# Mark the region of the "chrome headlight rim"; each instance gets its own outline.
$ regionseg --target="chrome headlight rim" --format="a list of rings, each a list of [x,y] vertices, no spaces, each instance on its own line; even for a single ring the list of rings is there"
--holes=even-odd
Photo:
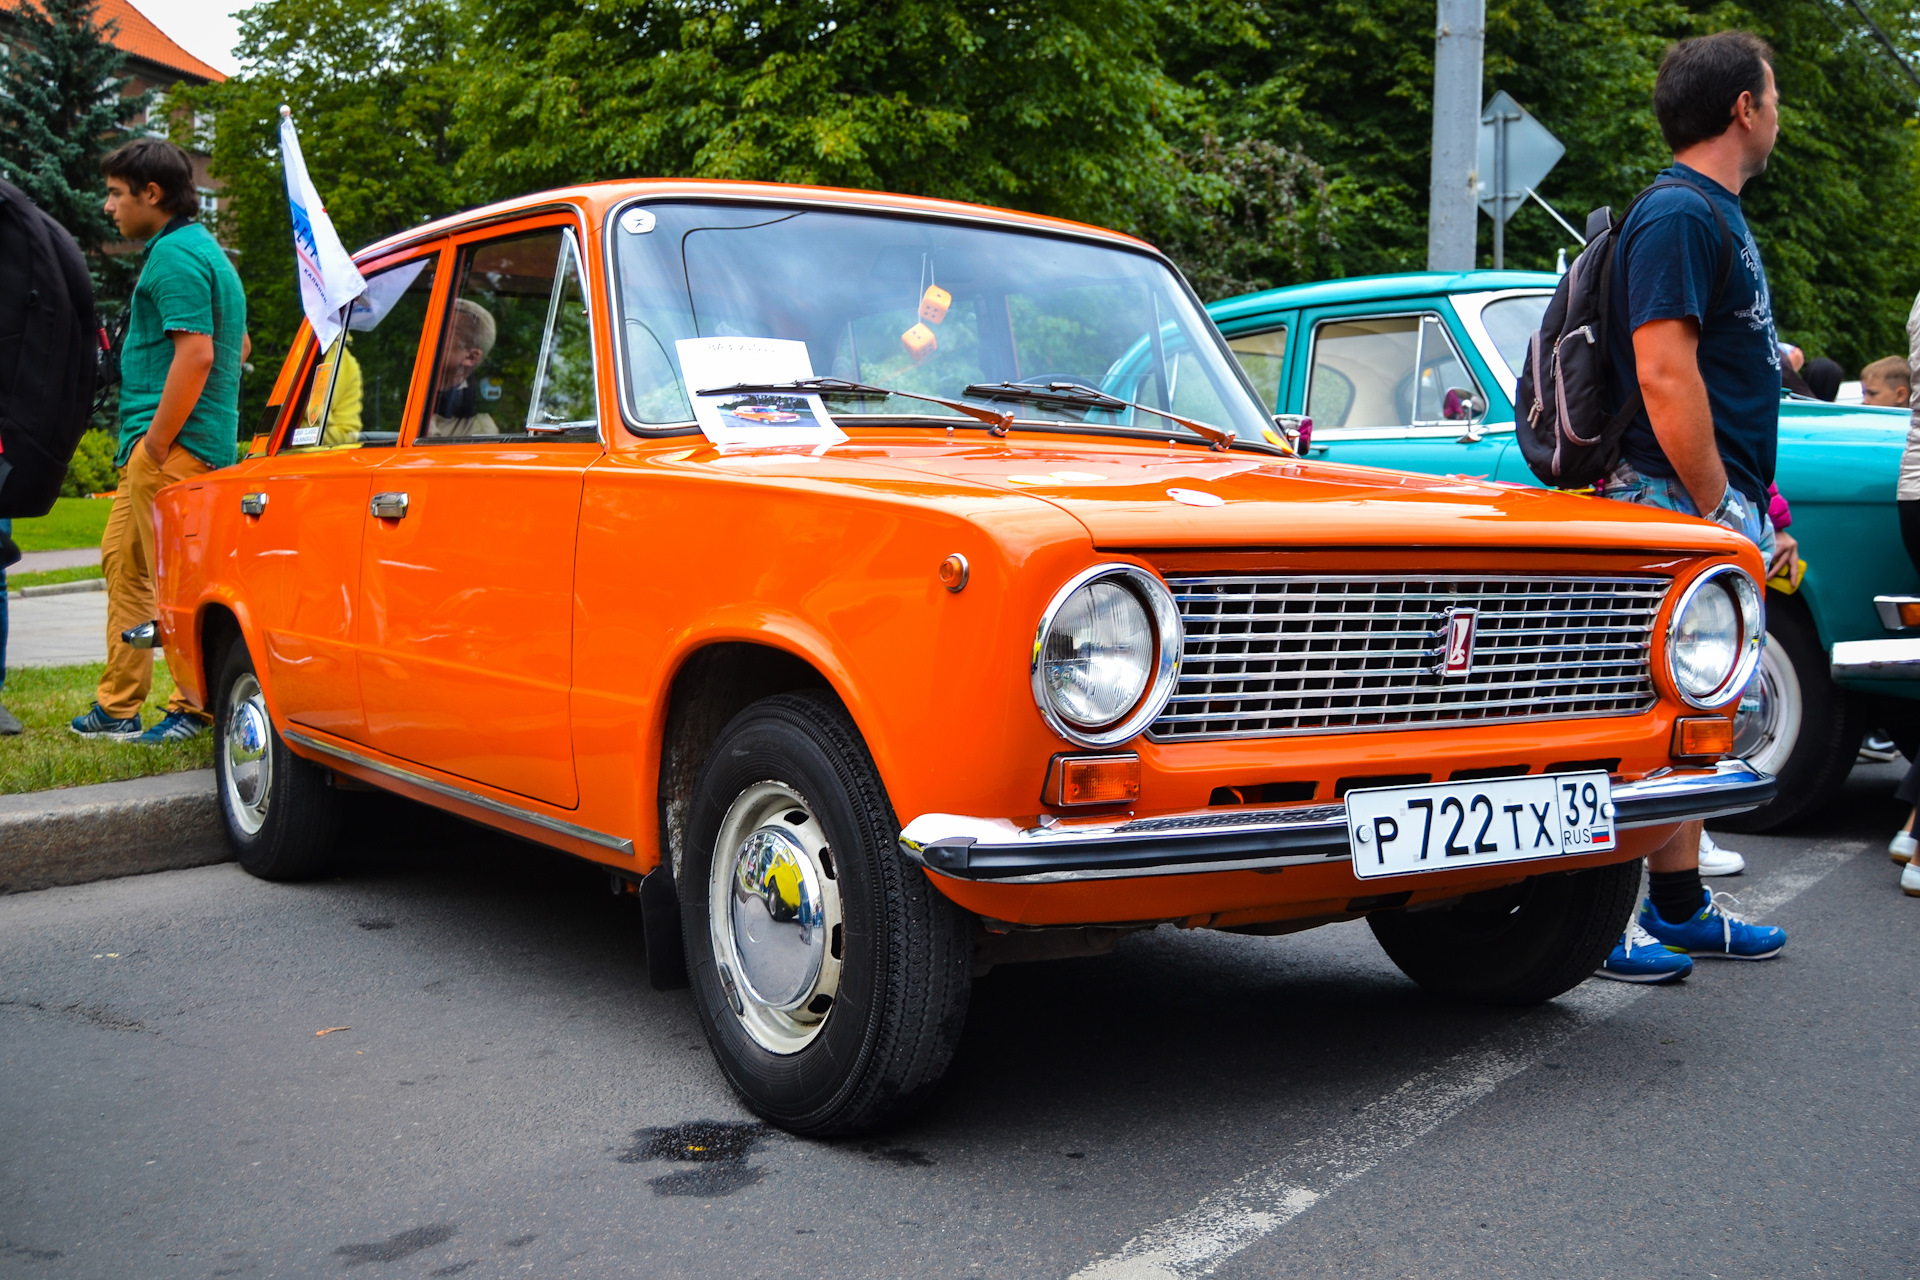
[[[1157,574],[1139,565],[1123,562],[1110,562],[1085,569],[1068,580],[1049,601],[1036,629],[1030,657],[1030,683],[1035,703],[1050,728],[1067,742],[1090,749],[1117,746],[1138,736],[1157,718],[1175,691],[1184,639],[1183,623],[1171,591]],[[1123,718],[1106,726],[1089,729],[1068,721],[1052,703],[1044,679],[1043,656],[1046,639],[1065,604],[1082,588],[1102,580],[1119,583],[1144,606],[1154,630],[1155,658],[1144,693]]]
[[[1765,596],[1751,575],[1736,565],[1724,564],[1712,567],[1691,580],[1680,594],[1667,621],[1665,662],[1667,681],[1676,695],[1690,707],[1703,710],[1722,710],[1741,695],[1758,665],[1765,634]],[[1676,664],[1678,628],[1688,609],[1702,591],[1710,587],[1729,590],[1743,627],[1738,659],[1726,680],[1707,695],[1695,695],[1681,681]]]

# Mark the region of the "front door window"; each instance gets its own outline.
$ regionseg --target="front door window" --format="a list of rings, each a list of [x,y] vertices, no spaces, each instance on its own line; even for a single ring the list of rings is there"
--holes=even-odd
[[[1478,394],[1477,386],[1437,315],[1362,317],[1325,322],[1316,330],[1308,393],[1308,411],[1318,433],[1416,426],[1448,425],[1459,420],[1448,415],[1447,392],[1453,390]]]

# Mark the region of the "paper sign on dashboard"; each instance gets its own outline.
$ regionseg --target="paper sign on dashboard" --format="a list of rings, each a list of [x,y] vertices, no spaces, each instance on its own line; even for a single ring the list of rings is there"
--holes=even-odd
[[[801,341],[751,337],[714,337],[677,340],[676,348],[695,418],[707,438],[717,446],[815,446],[837,444],[849,438],[831,419],[817,395],[774,392],[751,392],[701,396],[701,391],[741,384],[775,384],[813,377],[807,346]]]

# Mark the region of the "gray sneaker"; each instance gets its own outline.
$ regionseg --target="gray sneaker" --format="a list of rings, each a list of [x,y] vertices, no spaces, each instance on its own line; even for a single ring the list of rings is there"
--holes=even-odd
[[[24,725],[2,705],[0,705],[0,736],[12,736],[22,734]]]

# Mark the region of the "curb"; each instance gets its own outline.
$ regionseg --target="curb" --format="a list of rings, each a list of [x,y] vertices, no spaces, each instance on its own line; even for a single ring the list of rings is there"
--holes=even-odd
[[[104,578],[95,578],[68,582],[31,586],[9,591],[7,596],[11,599],[21,599],[77,593],[105,591]]]
[[[233,859],[217,809],[213,770],[197,770],[118,782],[0,796],[0,894],[16,893],[101,879],[202,866]]]

